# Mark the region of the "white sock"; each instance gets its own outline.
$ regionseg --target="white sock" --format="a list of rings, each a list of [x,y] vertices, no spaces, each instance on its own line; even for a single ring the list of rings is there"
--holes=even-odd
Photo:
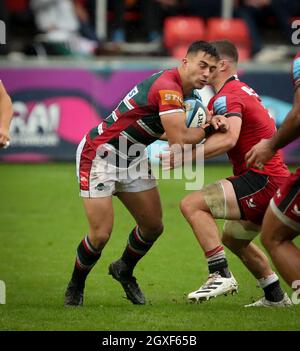
[[[279,279],[275,272],[271,273],[273,274],[266,276],[268,277],[264,277],[260,279],[258,279],[259,286],[263,289],[269,285],[273,283],[278,280],[279,280]]]

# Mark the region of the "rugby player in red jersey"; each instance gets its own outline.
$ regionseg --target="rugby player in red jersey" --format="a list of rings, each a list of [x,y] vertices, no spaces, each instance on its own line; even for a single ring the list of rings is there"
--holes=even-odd
[[[188,299],[192,301],[200,301],[231,292],[237,291],[238,285],[228,266],[215,219],[220,218],[225,219],[222,237],[223,243],[241,259],[251,273],[258,279],[259,283],[265,294],[264,303],[246,305],[283,306],[291,304],[287,294],[281,289],[277,275],[272,271],[266,255],[251,241],[259,232],[263,217],[270,200],[275,193],[276,189],[285,182],[290,173],[284,163],[280,152],[276,152],[270,161],[265,164],[264,170],[259,170],[255,168],[247,168],[245,154],[259,141],[263,138],[270,138],[275,132],[275,124],[267,109],[263,106],[259,97],[254,90],[238,79],[237,74],[238,53],[236,48],[230,41],[218,41],[212,43],[219,53],[221,58],[215,71],[209,80],[217,94],[209,101],[208,108],[213,114],[224,115],[228,118],[229,130],[224,134],[218,133],[211,136],[204,144],[204,157],[208,158],[227,153],[233,168],[234,176],[220,180],[186,196],[181,203],[181,211],[191,226],[197,239],[205,254],[207,260],[209,272],[208,280],[195,291],[188,294]]]
[[[73,273],[65,294],[65,306],[81,306],[83,302],[83,294],[86,277],[99,258],[104,247],[108,241],[112,230],[114,218],[112,196],[116,194],[137,222],[129,235],[128,242],[120,259],[109,265],[109,272],[122,286],[129,300],[135,304],[145,304],[145,298],[133,275],[133,271],[137,263],[150,249],[163,230],[161,203],[155,180],[148,166],[148,160],[145,150],[146,146],[159,139],[165,132],[170,145],[196,144],[206,136],[203,128],[187,128],[185,124],[185,113],[183,103],[184,96],[188,96],[196,89],[200,89],[206,84],[209,77],[216,68],[219,57],[215,48],[206,42],[200,41],[192,43],[178,68],[158,72],[135,86],[125,97],[107,118],[84,137],[77,149],[77,168],[80,190],[89,224],[89,232],[79,245]],[[227,123],[224,117],[216,117],[215,129]],[[140,172],[134,172],[138,168],[146,170],[142,177]]]
[[[293,243],[293,239],[300,234],[300,168],[298,168],[278,190],[272,199],[265,215],[262,228],[261,240],[271,257],[273,262],[281,275],[287,283],[295,289],[299,287],[300,279],[300,249]],[[271,139],[262,140],[249,151],[246,155],[246,163],[263,170],[265,166],[278,150],[285,146],[300,136],[300,51],[294,59],[292,67],[293,82],[295,87],[295,91],[293,107],[280,127],[277,133],[274,134]]]

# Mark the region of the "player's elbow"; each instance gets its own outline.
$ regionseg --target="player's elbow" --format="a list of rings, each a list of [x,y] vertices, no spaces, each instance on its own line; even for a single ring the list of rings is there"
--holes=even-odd
[[[237,142],[237,140],[233,139],[231,139],[228,144],[229,144],[229,149],[231,149],[235,147]]]

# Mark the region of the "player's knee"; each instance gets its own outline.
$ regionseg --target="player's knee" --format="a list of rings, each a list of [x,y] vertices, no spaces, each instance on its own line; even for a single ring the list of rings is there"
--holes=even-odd
[[[147,240],[155,240],[163,233],[164,227],[162,222],[155,222],[157,223],[152,223],[144,226],[140,225],[139,227],[141,231],[142,236]]]
[[[196,205],[192,199],[191,200],[190,196],[186,196],[188,197],[183,198],[180,203],[180,209],[184,217],[188,219],[189,218],[198,210],[201,210],[201,207]]]
[[[112,231],[112,227],[110,226],[104,227],[100,225],[92,225],[94,226],[90,226],[90,235],[93,242],[97,248],[104,247],[105,245],[108,241],[110,237]]]
[[[271,251],[273,247],[279,244],[279,242],[275,240],[274,239],[270,234],[272,234],[268,231],[263,230],[260,237],[261,242],[264,247],[269,251]]]
[[[186,197],[184,198],[180,201],[180,208],[181,212],[185,218],[186,217],[187,217],[191,210],[191,207],[189,202],[187,198]]]
[[[233,245],[234,232],[232,226],[233,228],[233,224],[232,221],[226,220],[224,223],[223,227],[222,238],[221,237],[222,242],[227,248],[231,249],[231,248]]]
[[[260,230],[257,228],[248,228],[244,222],[242,225],[241,221],[235,220],[226,220],[224,223],[223,230],[223,234],[224,240],[230,241],[232,246],[234,243],[238,243],[238,240],[249,241],[249,242],[253,240],[259,233]]]
[[[109,240],[110,238],[111,233],[107,232],[103,232],[99,233],[99,234],[95,236],[95,239],[97,243],[97,247],[99,248],[103,248]]]
[[[160,236],[163,232],[164,228],[162,223],[155,223],[157,224],[152,224],[148,229],[149,233],[153,233],[151,234],[156,237]]]

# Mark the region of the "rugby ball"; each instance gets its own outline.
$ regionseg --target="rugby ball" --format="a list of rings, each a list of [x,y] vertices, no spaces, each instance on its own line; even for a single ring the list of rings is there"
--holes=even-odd
[[[199,98],[195,97],[189,97],[184,99],[185,112],[186,116],[186,123],[187,127],[199,127],[205,124],[206,122],[206,110],[202,102]]]

